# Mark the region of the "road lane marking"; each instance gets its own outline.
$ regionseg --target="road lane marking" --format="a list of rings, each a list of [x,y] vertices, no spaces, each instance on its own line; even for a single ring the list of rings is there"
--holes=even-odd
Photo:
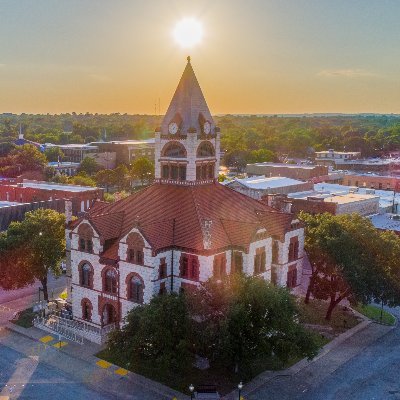
[[[128,371],[122,368],[120,368],[116,370],[115,373],[121,376],[126,376],[128,373]]]
[[[62,341],[61,342],[57,342],[57,343],[52,346],[56,348],[61,348],[67,345],[69,343]]]
[[[100,360],[95,364],[104,369],[105,369],[109,368],[112,364],[104,360]]]
[[[42,343],[47,343],[54,340],[55,339],[51,336],[44,336],[46,337],[41,337],[43,338],[39,339]]]

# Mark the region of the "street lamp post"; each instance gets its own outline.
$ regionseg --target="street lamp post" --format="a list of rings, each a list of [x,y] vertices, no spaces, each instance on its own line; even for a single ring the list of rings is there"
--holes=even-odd
[[[192,400],[193,400],[193,396],[194,388],[193,384],[190,384],[189,388],[191,399]]]
[[[242,380],[238,385],[239,400],[241,400],[241,391],[243,387],[243,385]]]

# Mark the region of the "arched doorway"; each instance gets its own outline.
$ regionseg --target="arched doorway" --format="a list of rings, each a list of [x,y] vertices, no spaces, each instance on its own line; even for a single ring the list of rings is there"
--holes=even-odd
[[[112,304],[106,303],[103,309],[102,316],[102,326],[104,326],[117,322],[117,315],[115,307]]]

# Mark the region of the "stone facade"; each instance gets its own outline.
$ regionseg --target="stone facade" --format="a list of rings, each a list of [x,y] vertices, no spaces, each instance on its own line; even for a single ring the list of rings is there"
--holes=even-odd
[[[296,285],[300,284],[302,269],[304,241],[304,228],[293,229],[282,236],[273,238],[266,235],[265,229],[258,230],[256,237],[262,237],[250,243],[249,248],[244,251],[231,249],[211,254],[200,254],[175,249],[154,253],[150,245],[136,228],[131,231],[140,234],[145,244],[143,251],[144,257],[143,266],[127,261],[126,257],[127,251],[126,236],[120,240],[118,253],[120,261],[112,265],[102,260],[101,255],[104,249],[100,238],[96,233],[93,227],[92,246],[93,252],[81,251],[79,247],[79,226],[91,224],[87,221],[83,221],[68,234],[71,253],[72,289],[71,295],[74,319],[79,320],[85,320],[82,302],[89,300],[92,311],[89,322],[101,326],[106,325],[102,319],[104,308],[108,303],[114,306],[119,317],[116,322],[123,323],[123,319],[132,308],[142,303],[147,303],[164,288],[166,292],[179,292],[183,289],[187,290],[192,285],[197,286],[200,282],[204,282],[211,278],[215,278],[213,267],[215,257],[225,255],[226,263],[225,270],[226,274],[232,274],[233,252],[241,254],[243,261],[242,270],[247,275],[257,275],[280,286],[287,286],[288,280],[288,271],[290,267],[296,268]],[[143,301],[138,303],[129,299],[127,278],[131,275],[139,277],[143,284]],[[182,255],[195,257],[198,261],[199,274],[197,278],[189,278],[182,275],[180,262]],[[104,271],[111,269],[116,270],[117,285],[115,294],[106,293],[104,285]],[[83,285],[80,273],[83,264],[89,264],[92,269],[89,287]],[[255,270],[255,262],[256,254],[261,251],[265,251],[265,266],[259,274]],[[297,238],[299,251],[296,259],[289,260],[289,247],[292,238]],[[160,269],[161,261],[165,262],[166,269],[165,276],[161,274]],[[273,260],[273,247],[274,243],[278,248],[278,255]]]

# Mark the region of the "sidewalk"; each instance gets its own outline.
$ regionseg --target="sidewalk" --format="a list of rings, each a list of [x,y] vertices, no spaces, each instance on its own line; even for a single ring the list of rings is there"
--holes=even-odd
[[[188,400],[187,396],[157,382],[151,380],[108,363],[97,363],[101,360],[93,355],[102,349],[102,346],[86,341],[84,346],[64,340],[67,344],[60,348],[55,348],[58,344],[58,337],[33,327],[28,329],[10,323],[6,325],[6,330],[13,333],[13,335],[1,334],[1,343],[25,354],[29,357],[38,357],[40,361],[69,374],[77,380],[100,392],[120,399],[155,400],[170,400],[175,397],[179,400]],[[40,339],[46,338],[47,341],[50,336],[54,339],[44,343]]]

